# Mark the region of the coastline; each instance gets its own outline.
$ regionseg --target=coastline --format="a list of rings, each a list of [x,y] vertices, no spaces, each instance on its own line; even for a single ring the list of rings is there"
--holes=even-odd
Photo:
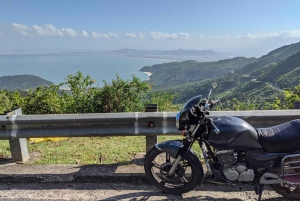
[[[148,72],[142,72],[148,75],[148,79],[146,80],[150,80],[150,76],[154,73]]]

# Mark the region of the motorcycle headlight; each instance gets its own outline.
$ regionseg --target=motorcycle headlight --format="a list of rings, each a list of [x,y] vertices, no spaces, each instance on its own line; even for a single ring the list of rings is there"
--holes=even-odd
[[[188,111],[182,112],[181,110],[178,114],[177,112],[176,119],[176,128],[181,131],[184,130],[188,129],[189,125],[189,116]]]
[[[192,118],[191,120],[190,118],[190,114],[189,116],[190,110],[194,105],[200,104],[199,103],[202,97],[202,95],[199,95],[194,97],[188,101],[186,103],[183,107],[181,111],[177,113],[176,118],[176,128],[181,131],[184,130],[189,130],[187,129],[191,126],[189,125],[195,123]]]

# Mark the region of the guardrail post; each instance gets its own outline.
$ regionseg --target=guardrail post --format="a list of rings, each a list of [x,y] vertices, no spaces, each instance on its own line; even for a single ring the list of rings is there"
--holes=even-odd
[[[157,135],[155,136],[146,136],[146,152],[147,152],[158,142],[158,138]],[[146,105],[145,113],[146,112],[158,112],[158,109],[157,104],[150,104]]]
[[[300,109],[300,101],[295,101],[294,104],[294,109]]]
[[[29,158],[28,151],[27,143],[26,138],[10,138],[9,141],[12,159],[14,161],[23,163],[27,162]],[[15,124],[15,120],[16,116],[21,115],[22,115],[22,111],[21,108],[19,108],[6,113],[7,117],[11,120],[12,126],[12,132],[16,132],[17,130],[17,125]]]

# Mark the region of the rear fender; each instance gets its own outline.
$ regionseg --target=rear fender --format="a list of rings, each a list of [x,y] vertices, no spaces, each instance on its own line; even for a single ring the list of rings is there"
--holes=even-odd
[[[163,152],[167,153],[174,158],[176,158],[178,152],[181,147],[183,147],[182,141],[174,140],[169,140],[171,141],[166,141],[156,144],[155,147],[159,150]],[[203,168],[201,163],[199,159],[196,155],[192,150],[190,150],[184,155],[184,159],[188,160],[190,164],[196,168],[200,176],[200,178],[203,178],[204,173],[203,172]]]

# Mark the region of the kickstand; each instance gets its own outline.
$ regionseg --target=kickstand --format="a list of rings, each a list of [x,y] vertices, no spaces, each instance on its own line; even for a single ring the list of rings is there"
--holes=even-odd
[[[255,187],[255,192],[258,196],[258,201],[261,201],[262,193],[264,189],[264,185],[258,185],[256,186]]]

